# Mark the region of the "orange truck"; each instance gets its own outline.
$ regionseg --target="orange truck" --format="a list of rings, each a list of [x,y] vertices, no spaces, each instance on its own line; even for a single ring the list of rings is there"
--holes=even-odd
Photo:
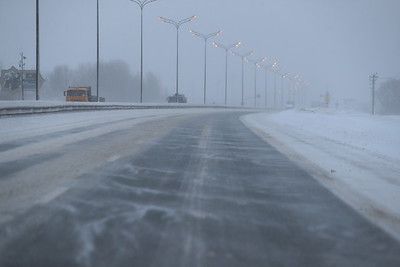
[[[97,96],[92,96],[91,91],[91,87],[70,87],[65,91],[64,92],[64,96],[66,97],[66,101],[69,102],[96,102],[98,101]],[[105,102],[105,98],[100,97],[99,100],[101,102]]]

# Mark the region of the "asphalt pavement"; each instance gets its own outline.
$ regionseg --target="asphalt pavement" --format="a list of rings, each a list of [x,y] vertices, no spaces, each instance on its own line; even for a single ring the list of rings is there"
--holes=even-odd
[[[400,266],[400,243],[369,222],[323,187],[308,174],[246,128],[238,118],[244,113],[232,112],[219,112],[214,114],[192,115],[155,121],[110,134],[100,136],[90,141],[63,147],[55,153],[43,154],[33,160],[19,161],[0,166],[0,171],[7,172],[8,180],[22,168],[29,169],[39,165],[46,166],[55,177],[69,171],[67,159],[82,153],[97,160],[91,153],[98,153],[102,149],[121,155],[85,171],[54,198],[24,209],[0,224],[0,266],[38,266],[43,267],[66,266],[175,266],[322,266]],[[42,174],[31,173],[30,180],[40,179]]]

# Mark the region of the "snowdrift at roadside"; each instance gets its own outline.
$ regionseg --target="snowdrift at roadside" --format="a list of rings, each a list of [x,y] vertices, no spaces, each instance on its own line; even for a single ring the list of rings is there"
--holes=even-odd
[[[278,113],[262,113],[249,115],[242,117],[244,123],[286,155],[303,167],[334,193],[356,209],[395,236],[400,239],[400,116],[373,116],[366,114],[351,112],[340,112],[329,110],[309,110],[299,111],[291,110]]]

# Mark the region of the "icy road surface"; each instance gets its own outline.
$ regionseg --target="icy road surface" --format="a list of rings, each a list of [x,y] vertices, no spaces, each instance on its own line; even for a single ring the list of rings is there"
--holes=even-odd
[[[354,211],[275,149],[254,134],[242,124],[239,118],[243,113],[231,112],[183,111],[158,111],[141,111],[139,115],[132,111],[123,112],[85,113],[36,116],[13,119],[1,119],[0,186],[0,266],[178,266],[400,266],[400,244]],[[37,121],[28,126],[21,122]],[[41,119],[44,127],[39,129]],[[23,120],[16,124],[14,120]]]

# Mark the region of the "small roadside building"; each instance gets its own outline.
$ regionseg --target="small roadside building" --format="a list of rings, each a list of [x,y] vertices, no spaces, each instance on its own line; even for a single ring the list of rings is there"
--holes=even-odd
[[[22,100],[22,82],[23,80],[24,96],[25,99],[35,99],[36,83],[36,70],[29,70],[29,69],[22,71],[12,66],[10,69],[1,70],[0,75],[0,100]],[[43,78],[41,74],[39,74],[39,89],[41,88],[45,80]],[[23,75],[23,79],[21,79],[21,75]]]

